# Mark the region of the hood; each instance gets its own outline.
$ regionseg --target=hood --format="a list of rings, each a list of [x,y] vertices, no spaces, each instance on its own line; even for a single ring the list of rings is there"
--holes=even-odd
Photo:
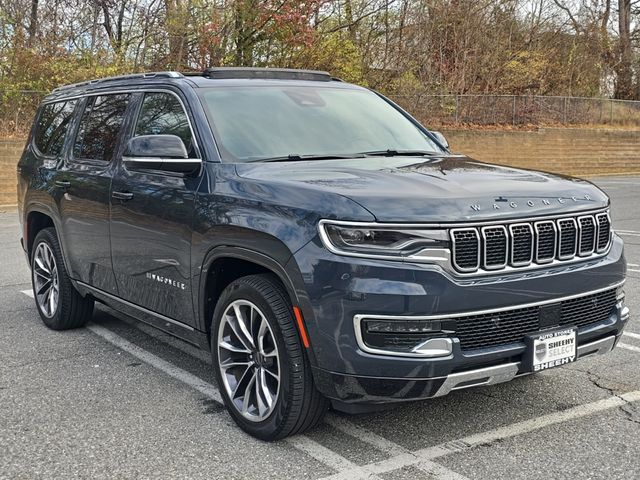
[[[452,222],[518,218],[568,213],[605,207],[609,201],[607,196],[591,183],[580,179],[484,163],[462,156],[452,156],[438,158],[394,157],[374,157],[357,159],[238,164],[237,171],[239,176],[259,182],[287,184],[339,194],[356,202],[371,212],[379,222]]]

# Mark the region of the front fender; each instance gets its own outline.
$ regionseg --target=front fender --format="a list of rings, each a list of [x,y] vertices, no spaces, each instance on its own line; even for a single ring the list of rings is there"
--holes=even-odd
[[[292,257],[292,253],[283,242],[271,235],[246,228],[226,226],[221,226],[215,228],[202,238],[203,243],[198,246],[202,249],[209,247],[195,273],[194,284],[198,287],[193,289],[194,303],[197,307],[199,330],[206,332],[209,319],[206,314],[207,282],[207,273],[215,261],[221,258],[234,258],[254,263],[263,267],[274,273],[284,286],[293,306],[300,306],[303,313],[311,311],[307,305],[304,283],[297,264]],[[311,365],[316,365],[315,356],[311,347],[307,352]],[[232,238],[233,242],[228,241]]]

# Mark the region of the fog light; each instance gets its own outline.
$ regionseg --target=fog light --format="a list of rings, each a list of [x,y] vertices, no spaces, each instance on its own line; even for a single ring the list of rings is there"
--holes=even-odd
[[[447,336],[455,331],[455,322],[450,320],[438,320],[395,318],[374,319],[360,318],[356,315],[356,330],[361,348],[370,353],[393,355],[423,357],[439,357],[451,355],[453,343]]]
[[[453,332],[454,326],[454,322],[450,321],[412,320],[379,320],[366,320],[364,324],[366,331],[370,333],[389,333],[408,334],[432,332],[445,332],[449,333]]]

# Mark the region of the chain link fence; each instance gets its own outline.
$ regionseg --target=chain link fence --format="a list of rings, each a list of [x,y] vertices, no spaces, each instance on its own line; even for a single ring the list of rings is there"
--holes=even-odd
[[[475,95],[396,95],[391,98],[425,124],[431,127],[465,125],[559,126],[568,125],[610,125],[640,127],[640,101],[627,101],[599,98],[589,98],[549,96]],[[0,137],[23,137],[28,134],[35,111],[46,93],[38,91],[30,91],[0,90]]]
[[[515,126],[528,125],[542,126],[585,125],[607,125],[640,126],[640,102],[608,99],[552,96],[481,95],[425,95],[423,96],[394,96],[394,100],[427,125],[434,126],[461,125],[511,125]]]

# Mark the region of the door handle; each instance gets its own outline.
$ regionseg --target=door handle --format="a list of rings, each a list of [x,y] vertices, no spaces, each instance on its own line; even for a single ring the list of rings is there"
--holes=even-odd
[[[70,187],[71,185],[72,184],[68,181],[55,180],[54,182],[55,186],[62,189],[66,189]]]
[[[111,193],[113,198],[121,200],[126,201],[133,199],[134,195],[133,193],[127,192],[125,192],[115,191]]]

